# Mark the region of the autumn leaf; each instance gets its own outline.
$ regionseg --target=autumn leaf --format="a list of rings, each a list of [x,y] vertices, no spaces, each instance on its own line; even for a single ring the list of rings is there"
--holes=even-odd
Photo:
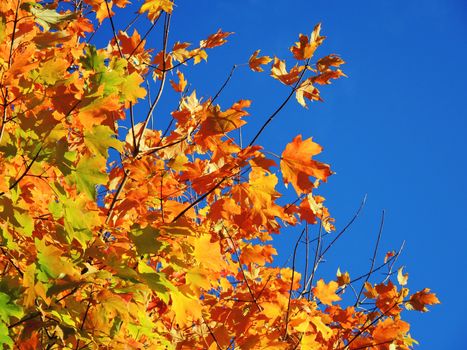
[[[251,70],[258,72],[262,72],[263,70],[264,69],[260,66],[267,64],[273,60],[268,56],[264,56],[258,57],[260,50],[256,50],[250,58],[249,61],[249,66]]]
[[[409,324],[401,320],[395,320],[391,318],[386,318],[385,320],[378,322],[378,323],[373,333],[373,337],[376,343],[392,342],[398,339],[403,338],[410,328]]]
[[[298,194],[309,193],[313,187],[313,184],[308,177],[312,176],[325,182],[332,173],[328,165],[311,159],[311,157],[321,153],[322,147],[310,139],[302,141],[302,137],[300,134],[290,143],[286,147],[281,157],[280,166],[285,184],[291,183]]]
[[[409,309],[413,309],[418,311],[427,312],[428,310],[425,305],[428,305],[439,304],[440,302],[434,293],[430,293],[430,289],[428,288],[424,288],[424,289],[418,292],[417,292],[411,296],[409,301],[406,305]]]
[[[170,80],[171,85],[173,89],[177,92],[182,92],[185,90],[187,83],[184,76],[182,72],[178,71],[177,70],[177,74],[179,81],[177,84],[174,80]]]
[[[403,274],[403,267],[402,267],[398,269],[397,276],[398,283],[402,286],[405,286],[407,284],[409,275],[407,274],[409,273]]]
[[[299,80],[301,72],[305,69],[305,67],[296,65],[289,71],[287,71],[285,62],[284,60],[280,60],[275,56],[271,71],[271,76],[286,85],[291,85],[295,83]]]
[[[322,101],[319,90],[315,87],[313,85],[313,80],[314,79],[310,78],[301,83],[296,90],[296,98],[299,103],[304,107],[307,108],[307,105],[305,101],[305,98],[311,101],[315,100],[318,101]]]
[[[317,24],[314,29],[312,33],[310,39],[307,35],[300,34],[299,38],[299,42],[297,42],[294,47],[293,45],[290,49],[294,56],[298,60],[304,60],[308,59],[312,57],[316,49],[321,45],[325,38],[325,37],[319,35],[321,28],[321,24]]]
[[[336,272],[338,286],[341,287],[346,285],[350,283],[350,276],[348,272],[341,273],[340,268],[338,268],[337,273]]]
[[[223,32],[220,28],[217,33],[211,35],[205,40],[200,41],[200,47],[203,48],[213,48],[219,46],[220,46],[226,43],[225,39],[229,36],[233,34],[233,32]]]
[[[145,1],[141,6],[138,13],[142,13],[147,12],[148,14],[147,15],[150,20],[153,21],[157,19],[162,11],[163,11],[170,14],[173,10],[173,6],[174,4],[172,0],[145,0]]]
[[[323,304],[328,305],[332,305],[332,303],[342,299],[336,294],[338,287],[338,282],[332,281],[327,284],[321,278],[317,283],[316,287],[313,288],[313,295],[320,300]]]

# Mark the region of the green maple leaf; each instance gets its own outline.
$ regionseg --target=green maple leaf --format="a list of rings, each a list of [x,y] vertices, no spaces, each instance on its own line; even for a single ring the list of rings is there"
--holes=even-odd
[[[0,292],[0,321],[7,323],[9,322],[10,317],[15,317],[19,319],[23,316],[23,311],[21,307],[10,302],[10,296],[2,292]]]
[[[124,151],[123,150],[123,143],[115,138],[115,133],[108,126],[104,125],[97,125],[92,128],[92,130],[85,132],[84,136],[84,140],[85,144],[93,154],[103,156],[101,157],[107,158],[108,154],[108,148],[111,147],[115,149],[120,152]]]

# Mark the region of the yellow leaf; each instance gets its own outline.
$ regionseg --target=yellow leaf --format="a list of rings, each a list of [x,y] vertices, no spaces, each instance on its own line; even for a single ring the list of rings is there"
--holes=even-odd
[[[406,285],[409,277],[408,273],[404,274],[403,273],[403,267],[402,267],[398,269],[397,277],[398,283],[402,286]]]
[[[145,0],[144,4],[140,7],[139,13],[149,12],[148,13],[148,18],[153,21],[158,18],[162,10],[168,13],[172,13],[174,3],[170,0]]]

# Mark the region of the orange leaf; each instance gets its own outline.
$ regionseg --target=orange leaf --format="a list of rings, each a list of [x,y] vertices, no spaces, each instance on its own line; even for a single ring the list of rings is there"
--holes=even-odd
[[[258,57],[257,55],[259,54],[260,50],[256,50],[250,58],[249,61],[249,66],[251,70],[258,72],[262,72],[263,70],[261,66],[267,64],[273,60],[268,56],[264,56]]]
[[[286,68],[285,60],[280,60],[276,57],[274,61],[273,65],[271,69],[271,76],[286,85],[291,85],[297,82],[299,79],[301,71],[306,67],[304,66],[295,66],[288,72]]]
[[[401,338],[410,330],[410,325],[402,320],[395,320],[392,318],[386,318],[385,320],[378,323],[373,333],[373,337],[376,343],[381,344],[379,343],[390,342]]]
[[[315,27],[311,35],[311,41],[306,35],[300,34],[299,37],[299,42],[296,42],[296,45],[291,47],[290,49],[294,56],[298,60],[303,60],[311,58],[318,46],[320,46],[323,41],[326,38],[319,35],[321,27],[321,23],[315,26]]]
[[[410,300],[408,304],[409,308],[412,308],[418,311],[426,312],[427,310],[426,305],[440,304],[439,300],[434,293],[430,293],[430,288],[426,288],[414,294],[410,297]]]
[[[309,193],[313,187],[313,184],[308,177],[312,176],[325,182],[332,173],[328,165],[311,159],[311,157],[318,154],[322,151],[322,147],[316,143],[312,141],[312,138],[302,141],[302,136],[298,135],[293,141],[286,146],[286,148],[282,154],[280,165],[285,185],[286,184],[291,183],[298,194]]]
[[[179,80],[178,84],[177,82],[176,84],[174,80],[170,80],[171,85],[176,92],[182,92],[184,91],[187,84],[187,82],[184,77],[183,73],[179,71],[177,71],[177,75]]]
[[[311,78],[302,82],[298,88],[296,90],[296,98],[297,100],[303,107],[307,108],[307,106],[304,98],[305,98],[311,101],[315,100],[318,101],[322,101],[321,96],[320,98],[319,90],[312,85],[313,81]]]
[[[213,48],[225,44],[226,42],[225,38],[234,33],[232,32],[222,32],[220,28],[217,33],[210,35],[206,40],[202,40],[200,43],[200,47],[203,48]]]
[[[336,292],[338,288],[338,283],[334,281],[330,281],[327,285],[322,278],[317,283],[316,287],[314,289],[313,287],[313,292],[314,296],[320,300],[323,304],[328,305],[332,305],[332,302],[338,301],[342,299],[336,294]]]

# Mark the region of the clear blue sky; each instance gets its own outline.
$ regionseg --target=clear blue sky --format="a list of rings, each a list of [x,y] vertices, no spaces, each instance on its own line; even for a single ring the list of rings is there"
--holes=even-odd
[[[379,258],[381,262],[386,251],[398,248],[405,239],[405,249],[399,263],[410,273],[409,288],[414,292],[427,286],[436,292],[442,303],[426,314],[406,312],[405,316],[412,324],[411,335],[422,343],[419,349],[465,349],[465,341],[461,342],[465,325],[464,320],[467,309],[463,294],[466,288],[467,216],[467,69],[464,61],[467,56],[467,2],[460,0],[369,0],[365,1],[261,0],[238,1],[217,0],[213,1],[178,1],[173,18],[172,40],[196,42],[219,29],[236,33],[225,46],[211,52],[208,63],[186,71],[187,78],[195,85],[198,95],[212,96],[225,79],[232,65],[246,62],[253,51],[260,48],[263,54],[291,57],[288,48],[298,37],[298,33],[310,33],[316,23],[322,22],[324,35],[328,37],[317,56],[336,52],[348,63],[342,68],[349,77],[321,90],[326,103],[314,103],[305,111],[294,101],[285,108],[258,141],[269,151],[279,154],[297,133],[312,137],[325,148],[320,160],[330,163],[336,173],[321,190],[339,228],[343,227],[356,210],[363,196],[368,193],[367,204],[357,222],[337,245],[319,271],[321,276],[330,279],[339,266],[354,276],[367,271],[376,237],[382,208],[386,210],[386,220]],[[287,94],[288,90],[266,74],[254,74],[246,68],[236,72],[226,91],[218,101],[225,107],[240,98],[252,99],[251,116],[244,135],[248,141],[261,124]],[[289,256],[295,232],[286,232],[276,242],[282,261]],[[160,35],[156,32],[149,39],[158,44]]]

